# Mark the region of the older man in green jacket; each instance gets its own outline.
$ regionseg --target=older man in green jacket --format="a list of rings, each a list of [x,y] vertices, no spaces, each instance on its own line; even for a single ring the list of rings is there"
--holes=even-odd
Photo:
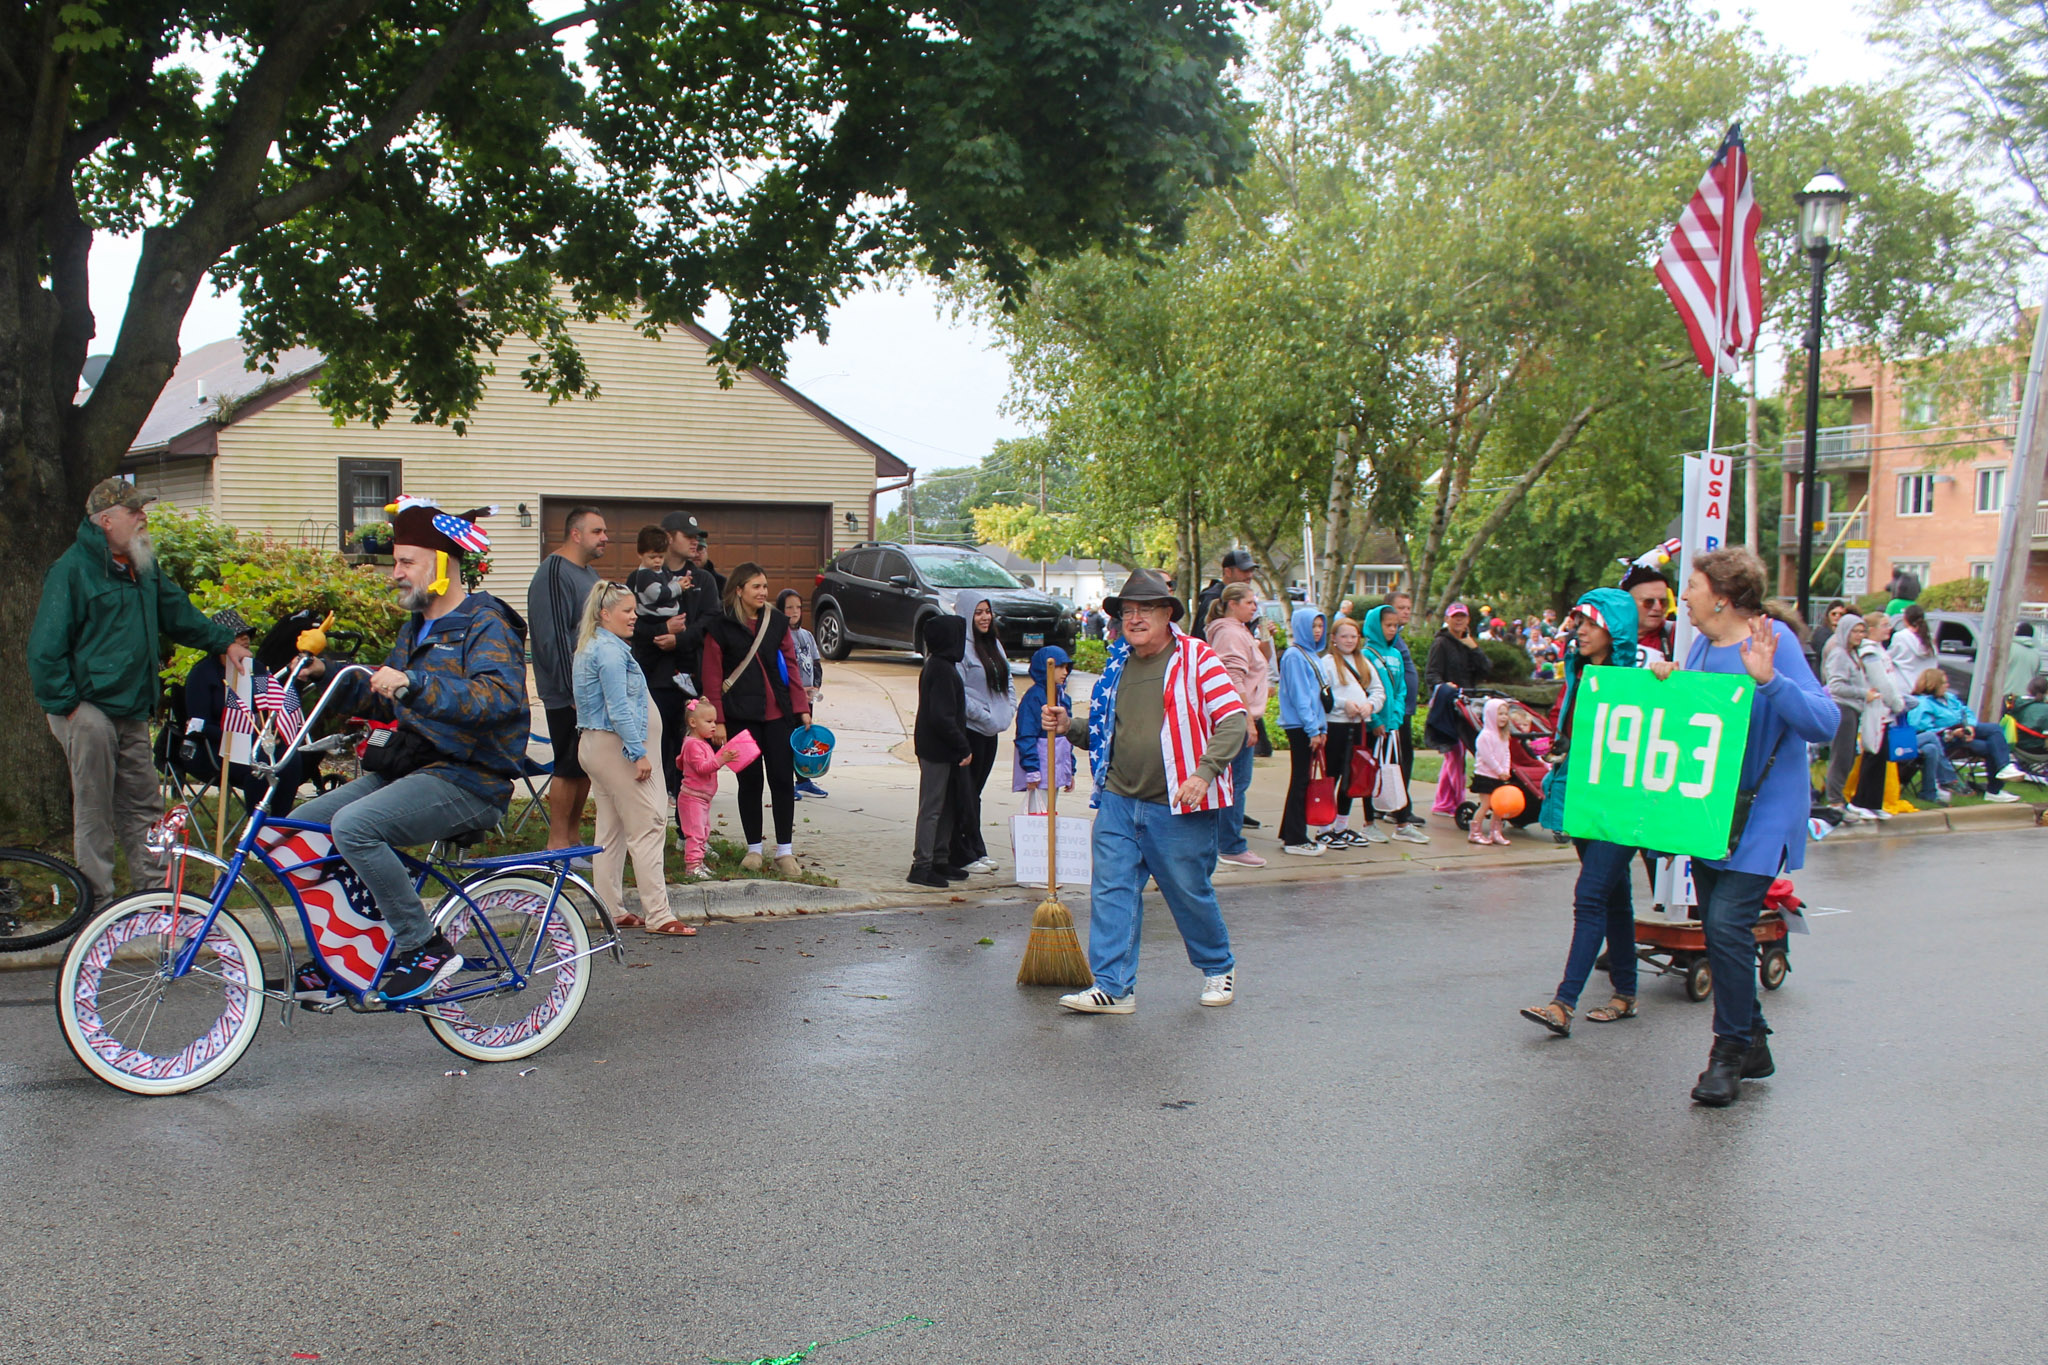
[[[74,543],[48,572],[27,648],[34,694],[66,756],[72,785],[75,860],[99,899],[115,894],[113,849],[117,842],[126,850],[130,890],[146,885],[154,868],[144,843],[149,824],[161,813],[160,791],[152,760],[148,722],[159,697],[160,635],[211,654],[226,653],[237,668],[250,656],[247,647],[192,606],[185,592],[156,566],[147,531],[146,504],[154,500],[123,479],[108,478],[93,488]]]

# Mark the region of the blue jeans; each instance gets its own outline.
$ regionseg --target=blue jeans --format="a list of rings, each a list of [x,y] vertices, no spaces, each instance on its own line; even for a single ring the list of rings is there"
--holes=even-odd
[[[416,772],[394,781],[370,773],[302,805],[292,814],[294,819],[329,825],[336,850],[365,885],[393,933],[393,954],[422,946],[434,935],[431,921],[409,872],[394,851],[394,846],[415,846],[488,825],[500,818],[504,808],[429,773]]]
[[[1248,843],[1242,831],[1249,788],[1253,774],[1254,746],[1248,738],[1232,761],[1231,769],[1234,791],[1233,803],[1217,813],[1219,854],[1236,855],[1248,851]]]
[[[1142,923],[1142,894],[1148,878],[1156,882],[1184,939],[1189,960],[1207,976],[1232,971],[1235,962],[1210,878],[1217,853],[1218,819],[1214,813],[1173,814],[1168,804],[1143,802],[1102,789],[1092,837],[1092,875],[1088,952],[1097,987],[1117,997],[1134,991]]]
[[[1973,738],[1965,745],[1971,752],[1987,758],[1987,790],[1994,794],[2002,791],[2004,783],[1995,775],[2010,762],[2010,748],[2001,726],[1978,722],[1973,728]]]
[[[1921,764],[1921,793],[1926,800],[1939,800],[1939,788],[1955,786],[1957,774],[1945,754],[1942,736],[1937,730],[1918,733],[1917,742]]]
[[[1704,927],[1708,959],[1712,974],[1714,1006],[1713,1031],[1716,1037],[1748,1042],[1763,1035],[1765,1024],[1758,997],[1758,956],[1754,930],[1773,876],[1712,868],[1695,859],[1692,866],[1698,916]]]
[[[1633,998],[1637,990],[1637,962],[1630,880],[1636,849],[1602,841],[1578,840],[1575,845],[1582,865],[1574,893],[1574,930],[1564,975],[1556,991],[1556,1001],[1574,1010],[1605,941],[1608,953],[1610,977],[1615,995]]]

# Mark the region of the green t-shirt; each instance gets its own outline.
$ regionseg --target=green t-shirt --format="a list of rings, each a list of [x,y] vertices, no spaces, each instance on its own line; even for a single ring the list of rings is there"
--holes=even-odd
[[[1174,650],[1168,648],[1147,659],[1132,652],[1126,661],[1117,692],[1115,727],[1107,785],[1110,792],[1137,800],[1162,804],[1168,800],[1167,776],[1163,749],[1159,737],[1164,724],[1164,681]]]

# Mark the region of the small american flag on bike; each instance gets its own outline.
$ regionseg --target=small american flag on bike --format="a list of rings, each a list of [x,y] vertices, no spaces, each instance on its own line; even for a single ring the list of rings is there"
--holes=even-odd
[[[1720,148],[1661,253],[1655,274],[1681,315],[1699,364],[1708,376],[1737,373],[1737,358],[1755,349],[1761,315],[1760,264],[1755,241],[1762,217],[1755,203],[1750,169],[1739,123],[1731,126]]]
[[[296,737],[303,725],[303,713],[296,689],[273,675],[266,682],[255,703],[257,710],[274,714],[277,733],[287,745]]]
[[[222,728],[225,734],[254,736],[257,730],[255,719],[234,690],[228,690],[222,716]]]

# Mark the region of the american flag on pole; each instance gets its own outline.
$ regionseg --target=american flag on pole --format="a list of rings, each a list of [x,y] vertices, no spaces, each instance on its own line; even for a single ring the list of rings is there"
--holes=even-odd
[[[228,690],[226,696],[222,718],[222,729],[226,735],[254,736],[257,729],[254,717],[234,690]]]
[[[1700,365],[1707,375],[1737,373],[1737,358],[1755,348],[1761,314],[1760,266],[1755,242],[1761,216],[1754,199],[1750,169],[1739,123],[1731,126],[1713,161],[1661,253],[1655,274],[1680,313]]]
[[[303,725],[303,713],[296,690],[275,675],[267,679],[261,696],[256,701],[257,710],[273,713],[278,734],[285,744],[289,744],[296,737]]]

